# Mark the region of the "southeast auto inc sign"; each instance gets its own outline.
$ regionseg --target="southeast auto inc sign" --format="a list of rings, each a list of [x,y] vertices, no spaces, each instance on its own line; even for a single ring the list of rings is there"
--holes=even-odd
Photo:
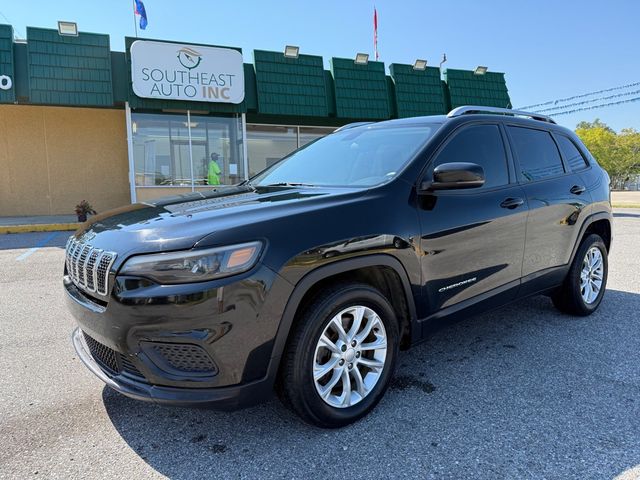
[[[234,49],[137,40],[130,47],[133,92],[140,97],[173,100],[181,100],[238,104],[244,100],[244,74],[242,54]]]

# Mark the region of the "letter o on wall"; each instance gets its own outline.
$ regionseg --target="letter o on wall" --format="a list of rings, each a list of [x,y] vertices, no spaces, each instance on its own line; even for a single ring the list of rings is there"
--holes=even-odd
[[[5,75],[0,75],[0,89],[3,90],[10,90],[12,87],[12,80],[9,76]]]

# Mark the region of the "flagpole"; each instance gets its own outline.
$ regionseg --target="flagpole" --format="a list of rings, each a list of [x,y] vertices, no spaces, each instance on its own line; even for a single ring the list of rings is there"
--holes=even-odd
[[[374,3],[374,14],[373,18],[374,28],[374,56],[376,61],[378,61],[379,57],[378,50],[378,45],[377,20],[377,10]]]
[[[136,11],[135,2],[132,3],[133,9],[133,16],[135,33],[135,37],[138,38],[137,24]]]

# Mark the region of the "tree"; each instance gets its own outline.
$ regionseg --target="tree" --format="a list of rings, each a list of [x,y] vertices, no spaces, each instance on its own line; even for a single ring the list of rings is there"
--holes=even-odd
[[[619,148],[621,148],[624,159],[624,163],[621,175],[625,177],[623,181],[628,181],[631,176],[640,174],[640,133],[634,129],[629,128],[627,129],[623,129],[618,136],[618,140]]]
[[[612,129],[598,118],[597,118],[592,122],[582,121],[578,123],[576,129],[584,129],[601,128],[610,132],[614,133],[614,130]]]
[[[626,181],[633,175],[640,173],[640,133],[633,129],[624,129],[618,134],[612,129],[598,119],[593,122],[580,122],[575,131],[599,163],[608,173],[611,178],[612,188],[621,189]]]

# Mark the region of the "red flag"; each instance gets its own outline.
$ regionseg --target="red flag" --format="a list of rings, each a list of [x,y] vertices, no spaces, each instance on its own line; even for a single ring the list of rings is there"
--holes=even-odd
[[[375,7],[374,8],[374,14],[373,18],[374,30],[374,46],[375,60],[377,61],[379,58],[377,43],[378,39],[377,29],[378,27],[377,15],[377,11]]]

